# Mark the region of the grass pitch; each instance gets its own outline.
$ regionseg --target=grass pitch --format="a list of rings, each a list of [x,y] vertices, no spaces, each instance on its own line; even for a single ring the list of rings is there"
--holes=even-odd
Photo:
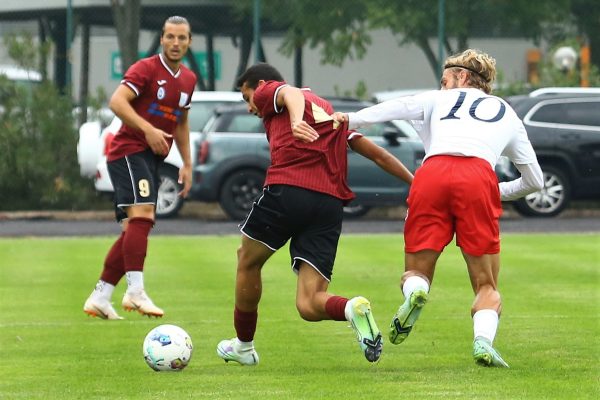
[[[369,364],[360,352],[351,329],[344,322],[303,322],[295,311],[295,276],[290,272],[287,249],[280,250],[267,264],[263,272],[264,287],[255,342],[262,362],[255,368],[223,363],[214,350],[219,340],[236,336],[232,324],[236,252],[240,237],[151,237],[145,277],[147,291],[167,315],[161,321],[123,312],[125,321],[104,321],[85,316],[81,307],[98,279],[103,258],[114,238],[0,239],[0,399],[395,399],[596,399],[600,397],[600,240],[598,235],[528,235],[504,234],[500,286],[505,309],[495,344],[512,368],[492,369],[476,366],[471,358],[472,324],[469,312],[473,297],[462,257],[455,245],[449,245],[439,261],[430,299],[409,339],[398,347],[386,342],[380,363]],[[346,236],[341,239],[331,292],[348,297],[362,295],[370,299],[380,328],[386,340],[388,323],[402,300],[398,284],[403,267],[402,235]],[[162,322],[182,326],[193,337],[194,353],[190,365],[180,373],[156,373],[146,366],[142,356],[142,341],[149,330]],[[118,306],[126,283],[121,281],[113,298]]]

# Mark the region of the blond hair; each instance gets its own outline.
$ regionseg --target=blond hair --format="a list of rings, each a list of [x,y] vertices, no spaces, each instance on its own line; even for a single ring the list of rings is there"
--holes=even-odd
[[[452,68],[456,73],[460,69],[464,69],[470,71],[468,82],[470,86],[478,88],[489,94],[492,92],[492,84],[496,76],[496,60],[487,54],[473,49],[467,49],[461,53],[450,56],[444,61],[444,69]]]

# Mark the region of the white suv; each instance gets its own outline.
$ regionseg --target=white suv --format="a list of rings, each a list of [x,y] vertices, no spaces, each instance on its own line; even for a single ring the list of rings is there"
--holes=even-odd
[[[79,130],[79,138],[77,150],[81,176],[94,178],[96,191],[112,195],[114,189],[108,174],[106,162],[106,154],[112,140],[122,124],[119,118],[115,116],[107,127],[103,127],[101,121],[92,121],[84,123]],[[159,172],[160,182],[156,211],[157,217],[164,218],[176,216],[183,204],[184,200],[176,194],[181,190],[178,181],[178,172],[183,163],[182,158],[174,144]],[[215,108],[223,104],[243,102],[241,93],[237,92],[217,91],[213,92],[203,91],[195,91],[192,97],[192,105],[188,115],[190,127],[190,149],[192,154],[196,154],[195,143],[203,127],[212,114]]]

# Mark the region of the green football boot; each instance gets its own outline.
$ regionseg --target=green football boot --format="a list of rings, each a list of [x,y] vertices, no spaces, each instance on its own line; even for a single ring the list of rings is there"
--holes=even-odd
[[[491,342],[487,339],[481,337],[477,337],[474,341],[473,346],[473,357],[476,363],[483,366],[509,368],[509,365],[505,362],[497,351],[492,347]]]
[[[375,362],[379,360],[382,351],[383,343],[381,332],[377,326],[372,313],[370,303],[365,297],[355,297],[348,301],[345,308],[345,314],[346,318],[351,324],[351,326],[355,332],[359,345],[366,358],[369,362]]]
[[[420,289],[416,289],[405,301],[400,307],[390,323],[389,338],[393,344],[400,344],[407,338],[411,331],[422,310],[423,306],[428,302],[428,295],[427,291]]]

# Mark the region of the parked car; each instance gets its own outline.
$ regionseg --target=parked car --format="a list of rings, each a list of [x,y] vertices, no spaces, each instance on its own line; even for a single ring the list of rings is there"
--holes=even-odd
[[[0,65],[0,75],[6,76],[6,78],[18,84],[26,86],[38,84],[42,81],[42,75],[38,71],[27,69],[22,68],[17,66],[5,65]]]
[[[77,150],[81,176],[93,177],[96,191],[112,196],[114,189],[107,170],[106,156],[112,140],[122,123],[118,117],[114,117],[108,126],[103,126],[101,119],[84,123],[79,130],[79,138]],[[184,199],[177,195],[180,190],[180,186],[177,181],[179,168],[183,165],[182,159],[175,144],[165,160],[164,164],[159,171],[160,181],[156,213],[159,218],[175,217],[183,205]],[[238,92],[216,91],[217,92],[198,91],[193,93],[192,100],[192,106],[188,115],[190,127],[190,145],[192,154],[197,153],[194,145],[203,127],[212,114],[213,110],[219,105],[242,102],[242,95]]]
[[[565,209],[572,200],[593,199],[600,199],[600,88],[542,88],[527,95],[507,97],[507,101],[512,105],[526,127],[529,138],[535,150],[544,175],[544,188],[540,191],[514,202],[515,209],[522,215],[548,217],[557,215]]]
[[[198,152],[194,169],[194,181],[191,192],[193,199],[210,202],[217,201],[230,218],[237,220],[243,219],[251,207],[253,202],[261,192],[267,169],[270,163],[269,145],[267,141],[262,120],[249,113],[246,106],[219,107],[212,118],[207,124],[197,146]],[[356,195],[355,200],[344,210],[346,215],[358,217],[367,213],[371,207],[399,205],[405,201],[408,194],[408,185],[380,169],[373,162],[348,149],[348,183]],[[393,121],[374,125],[359,130],[367,137],[393,154],[399,159],[413,172],[420,165],[424,155],[423,145],[413,127],[405,121]],[[329,99],[336,111],[355,111],[373,103],[349,99]]]

